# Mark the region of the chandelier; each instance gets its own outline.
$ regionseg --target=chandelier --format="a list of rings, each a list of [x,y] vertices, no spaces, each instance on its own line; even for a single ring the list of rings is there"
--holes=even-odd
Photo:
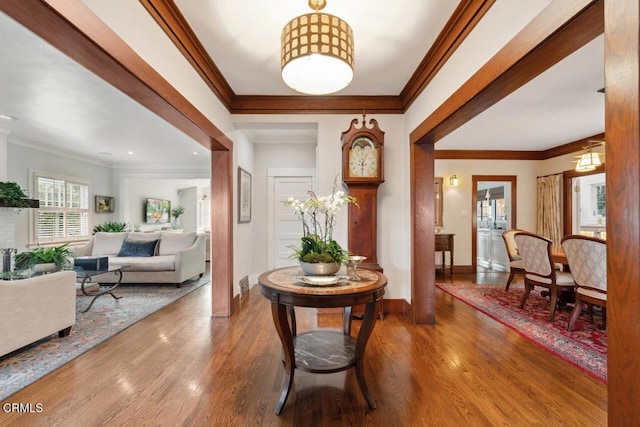
[[[326,6],[326,0],[309,0],[308,4],[315,12],[299,16],[290,21],[282,30],[281,41],[281,72],[283,80],[288,86],[297,91],[305,94],[318,95],[334,93],[346,87],[353,80],[354,68],[353,31],[347,23],[338,17],[328,14],[318,12]]]
[[[603,141],[595,141],[596,143],[592,145],[592,141],[588,141],[587,145],[580,156],[578,156],[578,160],[574,171],[581,172],[592,171],[602,164],[598,153],[593,151],[593,147],[601,145],[605,142]]]

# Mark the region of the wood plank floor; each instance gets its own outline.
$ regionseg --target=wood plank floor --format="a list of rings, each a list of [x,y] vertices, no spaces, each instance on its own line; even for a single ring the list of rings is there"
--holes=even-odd
[[[403,315],[388,315],[376,324],[365,355],[365,371],[370,391],[377,404],[377,410],[369,411],[358,389],[353,371],[322,375],[296,371],[293,389],[281,416],[273,414],[283,381],[280,344],[272,323],[269,303],[254,286],[239,313],[228,319],[210,318],[210,286],[205,286],[122,332],[3,402],[42,404],[42,412],[21,414],[0,411],[0,425],[23,426],[93,426],[97,425],[282,426],[447,426],[544,425],[591,426],[606,425],[607,389],[605,385],[567,364],[498,323],[446,294],[437,290],[437,326],[414,326]],[[297,310],[299,332],[314,327],[338,327],[340,318],[332,314],[317,315],[314,309]],[[504,283],[504,274],[457,276],[456,280]]]

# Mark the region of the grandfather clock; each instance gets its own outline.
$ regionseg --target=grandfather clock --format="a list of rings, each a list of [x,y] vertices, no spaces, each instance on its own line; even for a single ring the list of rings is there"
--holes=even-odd
[[[357,199],[358,206],[348,204],[348,250],[354,255],[360,255],[368,257],[360,266],[382,271],[377,259],[377,194],[379,185],[384,182],[384,158],[383,154],[384,132],[380,130],[376,119],[370,119],[368,124],[372,127],[367,127],[366,114],[363,114],[361,127],[356,127],[359,119],[353,119],[348,130],[341,134],[343,163],[342,168],[343,183],[347,186],[349,194]]]

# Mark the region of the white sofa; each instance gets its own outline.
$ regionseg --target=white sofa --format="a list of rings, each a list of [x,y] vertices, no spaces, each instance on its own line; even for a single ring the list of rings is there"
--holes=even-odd
[[[86,245],[70,248],[78,256],[108,256],[110,265],[130,265],[123,272],[122,283],[174,283],[179,286],[183,282],[196,276],[202,276],[206,269],[205,252],[205,237],[194,233],[181,233],[168,231],[151,233],[137,232],[108,233],[102,232],[97,232]],[[158,241],[152,256],[118,256],[125,242],[152,242]],[[92,278],[92,282],[109,283],[114,283],[118,280],[118,276],[112,273],[105,273]]]
[[[57,332],[60,337],[67,336],[76,321],[76,273],[71,271],[65,271],[18,280],[5,281],[0,279],[0,356],[4,355]]]

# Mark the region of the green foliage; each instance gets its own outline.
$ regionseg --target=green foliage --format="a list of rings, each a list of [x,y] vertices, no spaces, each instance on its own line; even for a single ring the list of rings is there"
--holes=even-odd
[[[123,232],[127,230],[128,226],[127,222],[108,221],[101,224],[95,226],[93,230],[93,234],[100,232]]]
[[[323,241],[320,236],[313,234],[302,237],[300,248],[291,247],[294,251],[293,257],[301,261],[309,263],[329,262],[345,263],[349,252],[345,250],[334,240],[327,242]]]
[[[17,183],[13,182],[0,182],[0,202],[5,205],[9,207],[15,207],[20,208],[29,207],[28,196],[24,190]]]
[[[68,248],[68,243],[62,244],[64,245],[49,247],[35,247],[32,251],[20,253],[15,256],[15,265],[16,269],[21,270],[29,268],[37,264],[42,264],[51,263],[55,264],[58,269],[61,269],[68,264],[70,259],[75,258],[75,254]]]
[[[182,215],[183,215],[185,211],[184,207],[177,205],[172,209],[171,214],[175,219],[177,219]]]

